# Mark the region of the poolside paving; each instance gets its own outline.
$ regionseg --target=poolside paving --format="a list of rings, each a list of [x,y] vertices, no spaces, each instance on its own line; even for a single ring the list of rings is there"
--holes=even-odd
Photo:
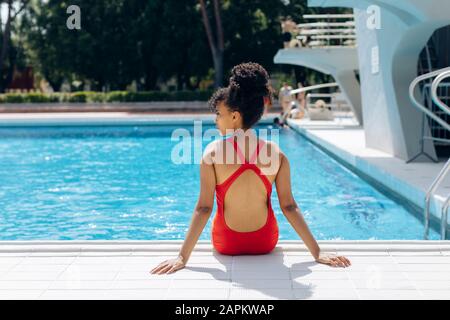
[[[311,121],[307,119],[295,120],[289,119],[288,122],[291,127],[335,156],[372,179],[383,185],[400,196],[408,200],[418,207],[423,209],[425,196],[429,188],[444,166],[444,160],[438,163],[428,162],[417,162],[407,163],[403,160],[381,151],[366,147],[366,143],[364,129],[356,124],[350,119],[338,119],[334,121]],[[430,206],[431,218],[440,224],[442,207],[445,200],[450,194],[450,175],[446,176],[431,198]],[[447,222],[450,224],[450,214]]]
[[[181,241],[49,241],[42,242],[28,241],[0,243],[0,299],[176,299],[224,300],[229,299],[386,299],[450,299],[450,241],[319,241],[322,250],[346,255],[353,264],[347,268],[335,268],[315,262],[301,241],[280,241],[272,253],[264,255],[225,256],[214,251],[209,241],[199,241],[185,268],[169,275],[152,275],[149,271],[160,262],[176,255],[181,245]]]

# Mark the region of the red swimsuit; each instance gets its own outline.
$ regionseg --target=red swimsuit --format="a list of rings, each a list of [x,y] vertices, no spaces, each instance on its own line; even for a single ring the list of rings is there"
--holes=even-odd
[[[217,211],[213,221],[211,233],[213,247],[220,253],[228,255],[257,254],[264,254],[268,253],[274,249],[278,241],[278,226],[271,204],[271,200],[272,184],[268,179],[255,164],[255,160],[264,142],[263,139],[259,141],[256,152],[252,156],[248,163],[232,136],[225,141],[233,143],[234,148],[243,164],[228,178],[222,183],[216,186]],[[253,170],[261,179],[266,187],[268,212],[265,225],[256,231],[246,232],[240,232],[233,230],[227,226],[224,216],[224,202],[226,193],[231,185],[244,171],[249,169]]]

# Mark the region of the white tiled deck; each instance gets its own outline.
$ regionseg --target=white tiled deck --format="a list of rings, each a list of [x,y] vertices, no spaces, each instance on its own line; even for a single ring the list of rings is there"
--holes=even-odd
[[[347,120],[341,121],[321,121],[297,120],[287,119],[291,127],[353,167],[359,170],[368,176],[407,199],[420,208],[424,207],[425,194],[444,165],[444,162],[437,163],[427,162],[415,162],[407,164],[405,161],[383,152],[366,147],[364,129]],[[446,198],[450,193],[450,176],[447,176],[430,201],[430,213],[440,222],[442,206]]]
[[[345,255],[351,260],[352,266],[345,268],[334,268],[315,262],[300,241],[280,241],[272,254],[255,256],[226,256],[213,251],[210,241],[199,241],[186,267],[172,275],[153,275],[148,272],[160,262],[177,254],[182,242],[178,241],[129,241],[125,242],[107,241],[63,241],[59,242],[1,242],[0,247],[0,299],[203,299],[207,300],[224,299],[450,299],[450,241],[320,241],[321,250]]]

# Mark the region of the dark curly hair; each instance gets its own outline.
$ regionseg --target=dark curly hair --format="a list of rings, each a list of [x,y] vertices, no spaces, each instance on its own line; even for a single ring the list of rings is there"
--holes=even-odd
[[[232,69],[228,87],[219,89],[215,92],[209,101],[210,108],[214,110],[219,102],[224,101],[231,111],[237,111],[242,115],[244,129],[249,129],[260,120],[264,112],[264,98],[267,97],[272,101],[272,97],[273,91],[269,83],[269,76],[266,70],[258,63],[248,62],[237,65]]]

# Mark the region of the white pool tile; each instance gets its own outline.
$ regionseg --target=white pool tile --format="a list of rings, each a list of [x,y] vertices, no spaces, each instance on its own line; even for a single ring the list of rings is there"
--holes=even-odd
[[[285,250],[284,255],[288,257],[294,256],[292,257],[299,256],[297,257],[311,258],[311,253],[308,251],[286,251]],[[337,253],[336,252],[335,250],[327,250],[327,252],[333,253]]]
[[[9,280],[11,281],[0,281],[0,290],[43,290],[47,289],[50,285],[51,281],[43,280],[37,281],[33,280],[23,281]]]
[[[446,281],[450,281],[450,272],[440,272],[412,271],[407,271],[406,273],[405,271],[405,275],[408,279],[415,280],[431,280]]]
[[[81,252],[76,256],[83,257],[129,257],[131,256],[131,252],[127,251],[126,252],[120,251],[90,251],[86,252]]]
[[[111,263],[113,264],[126,265],[156,265],[166,260],[168,260],[164,257],[155,256],[141,257],[137,257],[131,256],[129,257],[118,257],[111,259]]]
[[[83,257],[79,256],[81,257],[76,257],[72,263],[72,265],[85,265],[102,266],[114,264],[118,263],[115,263],[117,258],[115,257],[94,257],[96,256],[88,257]]]
[[[230,269],[233,273],[236,272],[257,270],[261,272],[266,272],[270,273],[279,272],[284,272],[289,270],[290,268],[288,265],[276,263],[264,264],[261,265],[244,263],[240,264],[233,264],[231,268]]]
[[[17,252],[12,251],[10,252],[1,252],[0,250],[0,261],[3,257],[12,258],[12,257],[19,258],[23,258],[31,255],[29,253]]]
[[[164,279],[160,280],[152,279],[142,279],[140,280],[117,280],[112,283],[111,289],[167,289],[171,286],[172,280],[170,279]]]
[[[233,271],[232,275],[232,279],[233,281],[241,279],[290,279],[290,273],[288,269],[286,269],[280,270],[276,272],[260,270],[256,269],[258,270],[237,270]]]
[[[96,290],[109,289],[112,284],[112,280],[108,281],[104,280],[105,281],[97,280],[58,280],[50,283],[48,289],[55,290],[89,290],[98,289]]]
[[[343,280],[348,279],[347,273],[343,272],[318,271],[310,272],[305,272],[298,270],[292,270],[291,273],[291,278],[294,280],[306,280],[313,279],[322,280],[320,279],[327,280]]]
[[[396,280],[409,280],[408,276],[403,272],[381,272],[377,271],[369,272],[362,272],[355,271],[351,272],[348,272],[347,275],[349,279],[358,279],[362,280],[371,281],[374,279],[379,279],[383,281]]]
[[[355,263],[357,264],[353,264],[345,269],[346,272],[377,272],[400,272],[402,271],[399,266],[398,264],[359,264]]]
[[[188,263],[189,264],[196,264],[211,263],[230,264],[232,263],[232,257],[230,256],[193,256],[189,258]],[[163,257],[164,261],[167,258]]]
[[[69,267],[66,265],[43,265],[37,264],[39,265],[25,264],[21,264],[14,266],[11,270],[11,272],[45,272],[60,273],[67,269]]]
[[[415,286],[420,290],[445,290],[449,291],[450,289],[450,280],[415,280],[411,281],[414,282]]]
[[[231,272],[215,271],[209,271],[197,272],[187,271],[186,268],[168,276],[173,276],[173,279],[200,279],[198,280],[208,279],[227,280],[231,279]]]
[[[0,257],[0,265],[14,265],[18,264],[24,260],[26,258],[24,257]]]
[[[437,251],[416,251],[416,252],[412,250],[398,251],[390,251],[389,254],[393,257],[400,257],[404,256],[409,257],[428,257],[443,256],[442,252],[437,249],[435,250]]]
[[[237,279],[232,281],[232,288],[260,289],[262,288],[271,289],[292,289],[292,280],[288,279],[266,279],[262,281],[259,279]]]
[[[3,274],[9,271],[16,266],[14,265],[16,264],[2,264],[4,265],[0,265],[0,274]]]
[[[148,270],[136,270],[132,271],[132,270],[128,271],[128,270],[125,271],[123,270],[117,273],[116,281],[117,280],[136,280],[157,279],[172,279],[174,274],[169,275],[165,274],[159,275],[150,273],[150,269],[146,269]]]
[[[170,292],[173,296],[182,299],[192,299],[192,292],[196,293],[195,299],[218,299],[222,300],[234,298],[251,299],[335,299],[338,292],[338,299],[355,299],[372,295],[374,299],[409,299],[441,297],[448,295],[448,280],[450,269],[445,256],[438,251],[435,255],[411,255],[412,245],[423,249],[418,253],[424,253],[423,248],[431,248],[430,242],[410,242],[404,255],[384,254],[371,255],[372,251],[364,251],[365,243],[370,247],[368,242],[350,241],[333,246],[338,250],[344,247],[353,264],[347,268],[335,268],[314,262],[308,255],[290,255],[285,252],[279,252],[275,255],[247,256],[217,256],[203,252],[191,257],[199,259],[196,263],[190,263],[183,269],[171,275],[153,275],[149,273],[153,266],[151,262],[163,261],[167,254],[159,255],[157,250],[150,255],[108,255],[99,251],[99,256],[92,255],[81,257],[52,256],[51,252],[35,257],[2,256],[14,260],[13,264],[0,264],[0,294],[8,291],[25,297],[65,299],[158,299],[167,298]],[[390,247],[391,243],[380,241],[378,246]],[[22,259],[19,264],[17,258]],[[203,291],[209,294],[198,293]]]
[[[398,264],[399,268],[403,271],[410,272],[408,271],[417,272],[450,272],[450,266],[447,264],[434,264],[422,263],[420,264]]]
[[[330,271],[330,269],[334,271],[335,272],[344,272],[344,269],[352,268],[350,267],[344,268],[338,267],[333,267],[329,265],[319,263],[315,262],[306,262],[304,263],[298,263],[291,265],[290,270],[293,271],[302,271],[306,272],[321,271]]]
[[[41,265],[47,266],[48,265],[70,265],[74,261],[76,257],[72,256],[73,257],[68,257],[42,256],[31,256],[33,257],[28,257],[24,259],[20,262],[20,265],[30,265],[34,266]]]
[[[425,299],[436,300],[450,300],[450,290],[421,290],[421,292]]]
[[[223,265],[225,264],[217,263],[212,263],[194,264],[190,264],[188,263],[183,270],[187,271],[198,272],[230,272],[233,268],[233,266],[229,264]]]
[[[381,257],[377,256],[373,256],[353,255],[346,255],[346,258],[350,260],[351,264],[394,264],[396,261],[390,256],[385,256]]]
[[[358,289],[376,289],[397,290],[417,290],[417,288],[413,282],[409,280],[401,279],[390,279],[378,277],[375,276],[371,278],[363,279],[352,278],[351,280],[354,286]]]
[[[115,278],[118,274],[118,272],[86,272],[68,271],[64,271],[62,274],[57,277],[58,282],[59,281],[90,281],[88,280],[97,281],[101,281],[114,280]]]
[[[32,258],[41,258],[39,257],[48,258],[53,258],[51,257],[58,258],[70,258],[74,259],[75,257],[79,255],[79,253],[78,252],[74,252],[54,251],[46,251],[40,252],[42,251],[35,251],[37,252],[32,252],[25,257]]]
[[[5,274],[0,277],[0,281],[37,281],[54,280],[58,277],[60,273],[58,272],[41,272],[35,271],[13,272],[11,271],[6,274]]]
[[[430,264],[448,264],[450,270],[450,256],[395,256],[393,258],[395,262],[404,264],[405,263],[412,264],[410,263],[417,264],[421,264],[425,263]]]
[[[337,254],[345,256],[377,256],[375,257],[382,256],[389,256],[387,249],[385,250],[378,250],[374,251],[370,250],[360,250],[358,251],[354,250],[352,251],[348,249],[346,250],[342,249],[337,251]]]
[[[227,289],[231,288],[232,284],[230,280],[209,280],[207,279],[203,280],[181,279],[173,279],[171,282],[170,287],[173,288],[178,288],[187,289],[191,288],[200,289]]]
[[[117,272],[121,270],[121,265],[117,265],[105,263],[104,265],[96,264],[91,265],[89,264],[73,264],[67,267],[65,271],[68,272],[80,273],[85,272],[89,273],[90,272],[94,272],[98,273],[105,272]]]
[[[44,292],[43,290],[0,290],[0,300],[35,300],[39,298]]]

